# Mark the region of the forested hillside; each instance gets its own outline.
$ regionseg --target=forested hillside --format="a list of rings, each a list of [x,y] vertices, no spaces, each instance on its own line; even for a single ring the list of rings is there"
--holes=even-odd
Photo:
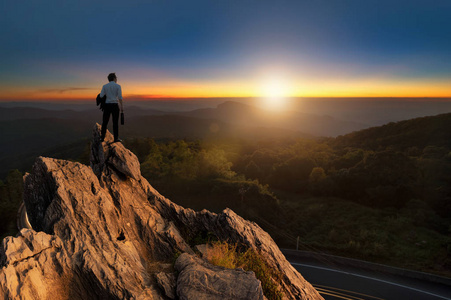
[[[422,117],[398,122],[394,122],[381,126],[359,131],[338,137],[334,140],[332,144],[337,147],[357,147],[369,150],[376,150],[386,148],[390,148],[402,151],[408,151],[412,154],[418,153],[426,147],[444,148],[440,151],[444,151],[451,149],[451,131],[448,129],[451,128],[451,113],[434,116]]]

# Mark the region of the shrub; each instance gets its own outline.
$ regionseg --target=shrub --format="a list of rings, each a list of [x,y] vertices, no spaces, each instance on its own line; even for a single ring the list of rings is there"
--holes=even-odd
[[[271,300],[272,299],[276,300],[283,299],[283,293],[281,292],[277,283],[281,281],[282,275],[277,271],[270,268],[259,253],[250,248],[244,251],[240,251],[239,247],[235,244],[231,245],[226,242],[214,242],[207,249],[205,256],[209,262],[215,265],[225,267],[230,269],[241,268],[247,271],[253,271],[257,279],[259,279],[262,285],[263,292],[266,297]]]

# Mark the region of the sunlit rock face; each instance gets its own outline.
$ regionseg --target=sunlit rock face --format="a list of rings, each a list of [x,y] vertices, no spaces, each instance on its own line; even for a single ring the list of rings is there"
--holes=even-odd
[[[223,299],[264,299],[261,285],[253,273],[212,266],[194,254],[194,245],[187,243],[195,237],[210,233],[222,240],[245,245],[254,249],[264,258],[269,266],[282,273],[282,281],[279,287],[287,299],[322,299],[315,289],[288,263],[270,236],[254,223],[244,220],[228,208],[218,215],[205,210],[198,212],[181,207],[162,196],[141,176],[139,162],[135,155],[119,143],[112,143],[113,137],[108,133],[104,143],[100,142],[100,126],[96,125],[93,130],[90,167],[74,162],[41,157],[37,159],[30,174],[25,179],[24,200],[32,229],[24,229],[15,237],[6,237],[0,247],[0,299],[218,299],[218,295]],[[199,278],[215,278],[215,284],[206,283],[204,288],[195,285],[190,272],[196,273]]]

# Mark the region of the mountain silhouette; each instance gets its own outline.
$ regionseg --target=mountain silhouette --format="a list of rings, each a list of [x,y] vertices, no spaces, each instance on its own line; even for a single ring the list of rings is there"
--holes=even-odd
[[[208,119],[214,119],[234,124],[241,124],[271,128],[277,128],[293,130],[297,130],[303,133],[315,136],[337,136],[368,127],[367,125],[355,122],[338,120],[330,116],[323,116],[303,113],[295,111],[275,112],[266,110],[250,105],[231,101],[227,101],[214,108],[197,109],[189,112],[178,113],[185,116]]]
[[[380,148],[385,148],[389,146],[398,150],[406,150],[407,148],[414,147],[421,149],[428,146],[451,148],[451,131],[448,129],[451,128],[451,113],[434,116],[423,117],[402,121],[389,123],[382,126],[374,127],[344,135],[336,138],[334,145],[344,147],[354,147],[372,150],[376,150]]]

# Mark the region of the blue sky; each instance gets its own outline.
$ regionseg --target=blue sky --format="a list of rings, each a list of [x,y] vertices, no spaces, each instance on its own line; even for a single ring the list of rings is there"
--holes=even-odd
[[[416,87],[420,97],[429,91],[432,96],[451,96],[451,64],[451,0],[420,1],[327,1],[315,0],[173,1],[168,0],[128,1],[2,1],[0,6],[4,13],[0,21],[0,34],[2,42],[0,49],[0,85],[6,92],[2,98],[33,98],[58,97],[57,90],[62,97],[87,97],[88,93],[102,83],[109,72],[115,71],[130,94],[135,96],[158,95],[218,96],[259,95],[259,85],[265,84],[266,77],[281,77],[292,96],[334,94],[341,95],[399,95]]]

